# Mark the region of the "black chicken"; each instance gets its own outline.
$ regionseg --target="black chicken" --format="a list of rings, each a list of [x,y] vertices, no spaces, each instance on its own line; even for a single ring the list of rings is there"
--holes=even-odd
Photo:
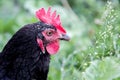
[[[59,48],[59,40],[69,40],[69,38],[66,34],[66,32],[62,26],[60,21],[59,14],[56,18],[56,11],[54,11],[51,15],[51,9],[50,7],[46,13],[44,9],[45,8],[42,8],[36,12],[36,17],[42,22],[39,22],[31,24],[26,25],[17,32],[13,36],[8,42],[4,48],[0,55],[0,80],[47,80],[47,76],[49,69],[50,55],[53,54],[57,53],[57,52]]]

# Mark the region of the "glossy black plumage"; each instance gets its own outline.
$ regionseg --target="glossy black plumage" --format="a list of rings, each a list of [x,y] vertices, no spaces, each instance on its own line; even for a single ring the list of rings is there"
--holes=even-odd
[[[0,55],[0,80],[33,80],[31,79],[38,80],[47,80],[47,76],[49,69],[50,56],[47,52],[43,53],[42,53],[40,48],[37,43],[36,40],[37,37],[42,38],[40,39],[44,40],[44,38],[40,31],[42,31],[46,28],[53,28],[55,27],[42,23],[44,22],[36,22],[38,23],[30,24],[29,24],[20,29],[8,42],[4,48]]]

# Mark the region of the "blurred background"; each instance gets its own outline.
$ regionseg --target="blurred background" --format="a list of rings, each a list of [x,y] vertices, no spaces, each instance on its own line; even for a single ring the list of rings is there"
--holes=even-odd
[[[47,10],[50,5],[52,8],[52,10],[57,10],[57,13],[61,15],[61,18],[62,24],[71,38],[70,42],[61,42],[61,47],[59,52],[55,55],[51,56],[50,71],[49,70],[48,80],[120,80],[120,0],[108,0],[110,1],[104,0],[0,0],[0,50],[1,52],[7,42],[17,30],[18,30],[23,26],[27,24],[36,22],[38,21],[35,16],[35,11],[42,7],[46,8]]]

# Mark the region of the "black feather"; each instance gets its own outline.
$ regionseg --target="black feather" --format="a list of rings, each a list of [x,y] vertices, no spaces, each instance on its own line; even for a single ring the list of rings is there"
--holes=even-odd
[[[43,39],[41,32],[42,31],[46,28],[54,28],[49,25],[45,24],[42,22],[37,22],[39,23],[29,24],[27,25],[22,28],[14,35],[13,36],[8,42],[4,48],[0,55],[0,80],[33,80],[31,79],[40,80],[47,80],[47,76],[49,69],[50,56],[47,52],[43,54],[37,43],[36,38],[37,38],[37,34],[40,33],[41,39]]]

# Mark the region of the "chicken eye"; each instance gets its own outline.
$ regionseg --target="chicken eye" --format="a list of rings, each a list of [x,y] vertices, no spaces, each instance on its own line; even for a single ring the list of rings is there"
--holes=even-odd
[[[50,31],[46,32],[47,36],[52,36],[53,32],[54,31]]]

